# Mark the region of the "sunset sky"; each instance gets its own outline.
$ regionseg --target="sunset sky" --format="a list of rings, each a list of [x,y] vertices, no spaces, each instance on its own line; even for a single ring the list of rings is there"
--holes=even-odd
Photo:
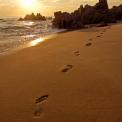
[[[58,10],[71,12],[72,11],[76,9],[82,4],[88,4],[93,5],[99,0],[11,0],[13,1],[9,0],[0,0],[0,16],[23,16],[28,13],[35,12],[39,12],[44,15],[50,16],[53,15],[54,11],[58,11]],[[111,7],[113,5],[117,5],[122,3],[121,0],[108,0],[109,6]]]

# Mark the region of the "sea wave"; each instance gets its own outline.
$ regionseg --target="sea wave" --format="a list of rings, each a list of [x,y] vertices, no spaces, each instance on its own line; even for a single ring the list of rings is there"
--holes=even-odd
[[[44,36],[57,33],[58,32],[65,31],[63,30],[59,30],[55,28],[52,27],[52,22],[51,20],[41,21],[17,21],[17,18],[4,18],[2,19],[1,17],[0,22],[0,53],[2,53],[18,47],[23,45],[27,43],[28,43],[28,42],[40,37],[40,36]]]

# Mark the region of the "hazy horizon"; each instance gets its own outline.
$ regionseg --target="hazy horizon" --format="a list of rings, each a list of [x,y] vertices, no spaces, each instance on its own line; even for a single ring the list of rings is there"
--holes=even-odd
[[[23,16],[28,13],[32,13],[32,12],[36,13],[38,12],[46,16],[52,16],[55,11],[60,11],[58,10],[70,12],[78,8],[81,4],[85,5],[86,4],[93,5],[97,2],[99,1],[97,0],[66,0],[68,1],[62,0],[51,0],[53,1],[45,0],[17,0],[13,1],[7,0],[0,0],[0,16]],[[118,5],[122,3],[121,0],[115,0],[117,1],[112,0],[108,0],[109,7],[110,7],[114,5]]]

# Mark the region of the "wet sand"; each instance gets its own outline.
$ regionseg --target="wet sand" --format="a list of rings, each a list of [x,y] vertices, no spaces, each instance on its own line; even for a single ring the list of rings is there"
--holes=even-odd
[[[109,26],[101,28],[94,28],[81,30],[59,34],[51,39],[47,39],[39,45],[18,51],[8,55],[0,56],[0,122],[77,122],[122,122],[122,24],[116,24],[118,25]]]

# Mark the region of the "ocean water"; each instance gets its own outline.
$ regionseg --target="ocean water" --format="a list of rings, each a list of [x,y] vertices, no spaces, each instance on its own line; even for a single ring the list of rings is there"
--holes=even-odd
[[[55,33],[63,31],[64,30],[60,30],[52,27],[52,20],[40,21],[18,21],[17,18],[13,18],[11,17],[7,18],[3,17],[5,18],[0,18],[0,54],[2,54],[11,50],[19,47],[28,43],[33,40],[40,38],[38,37],[43,37],[48,35],[55,34]]]

